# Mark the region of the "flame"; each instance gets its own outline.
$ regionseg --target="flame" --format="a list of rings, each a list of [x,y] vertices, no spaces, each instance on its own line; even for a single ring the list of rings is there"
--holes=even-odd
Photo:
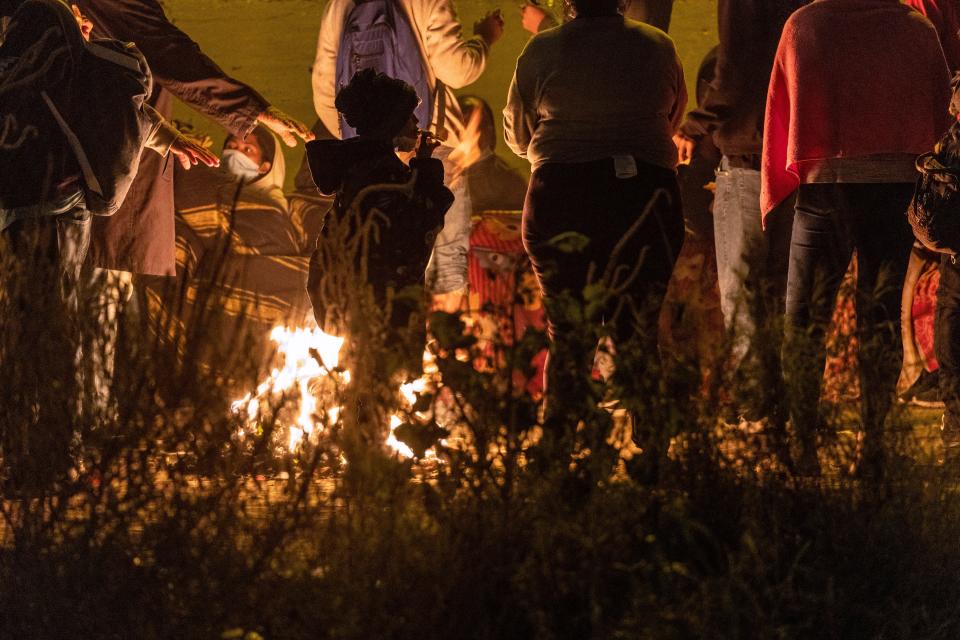
[[[482,108],[474,108],[466,125],[461,134],[459,144],[450,152],[449,159],[455,167],[451,177],[451,181],[458,179],[466,170],[480,159],[482,154],[479,144],[483,112]]]
[[[277,350],[283,361],[282,367],[274,368],[266,380],[259,384],[255,392],[246,394],[243,398],[232,403],[231,408],[235,414],[246,414],[246,428],[255,431],[264,407],[270,405],[269,401],[295,389],[299,392],[295,424],[288,425],[288,448],[293,451],[308,436],[318,429],[315,418],[319,408],[318,399],[311,389],[312,382],[324,376],[335,376],[345,383],[350,379],[338,370],[340,353],[345,339],[324,332],[317,327],[309,328],[304,327],[291,329],[279,326],[272,330],[270,337],[277,345]],[[242,437],[246,430],[241,430]]]
[[[341,416],[342,408],[335,397],[331,406],[322,406],[313,384],[320,378],[329,377],[338,385],[350,384],[350,371],[339,369],[340,353],[345,339],[325,333],[317,327],[288,328],[279,326],[272,330],[270,339],[277,344],[277,352],[283,363],[282,367],[274,368],[266,379],[258,385],[255,392],[251,392],[231,404],[232,413],[244,416],[245,424],[237,435],[242,438],[251,433],[256,433],[264,411],[275,405],[277,399],[295,390],[296,416],[285,425],[287,430],[286,449],[292,453],[310,436],[322,430],[323,424],[317,417],[325,414],[328,424],[335,424]],[[394,431],[402,422],[402,417],[393,415],[389,424],[390,432],[385,444],[393,451],[404,458],[414,458],[414,451],[395,437]],[[426,390],[427,378],[422,378],[402,385],[399,391],[411,408],[416,401],[416,394]],[[431,356],[425,352],[426,371],[435,370]]]

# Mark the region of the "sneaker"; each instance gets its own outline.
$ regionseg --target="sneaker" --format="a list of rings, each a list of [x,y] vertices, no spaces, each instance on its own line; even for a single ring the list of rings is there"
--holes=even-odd
[[[924,369],[913,385],[901,394],[898,399],[901,403],[905,403],[920,407],[931,408],[944,408],[944,404],[940,397],[939,382],[939,375],[938,371],[931,372]]]

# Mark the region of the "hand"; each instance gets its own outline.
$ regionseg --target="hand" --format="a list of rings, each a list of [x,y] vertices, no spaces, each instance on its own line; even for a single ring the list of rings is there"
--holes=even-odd
[[[521,17],[521,24],[523,29],[533,34],[538,33],[539,27],[548,13],[543,8],[537,5],[527,3],[520,7]]]
[[[421,131],[418,140],[416,151],[416,157],[419,159],[426,159],[431,158],[434,151],[440,144],[440,141],[435,138],[427,131]]]
[[[262,124],[280,137],[288,147],[293,147],[297,146],[297,136],[304,141],[312,141],[315,136],[306,125],[274,107],[269,107],[257,117],[257,122]]]
[[[697,144],[693,139],[689,138],[683,134],[679,132],[673,136],[673,140],[678,150],[678,160],[679,164],[688,164],[691,160]]]
[[[484,18],[474,24],[474,34],[479,36],[485,40],[488,46],[492,46],[496,42],[502,37],[504,29],[504,22],[500,10],[497,10],[487,13]]]
[[[90,36],[93,29],[93,24],[87,17],[82,14],[80,9],[76,4],[72,4],[71,9],[74,16],[81,31],[82,36],[86,41],[90,41]]]
[[[210,167],[215,167],[219,166],[220,162],[219,158],[207,149],[187,138],[181,135],[177,137],[170,147],[170,152],[177,158],[184,170],[188,170],[194,165],[202,163]]]

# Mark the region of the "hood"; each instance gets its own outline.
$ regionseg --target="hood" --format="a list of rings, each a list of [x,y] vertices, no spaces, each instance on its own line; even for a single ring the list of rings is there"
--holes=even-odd
[[[326,195],[333,195],[341,186],[349,170],[387,156],[396,156],[392,145],[386,141],[361,138],[353,138],[346,140],[321,140],[309,142],[306,146],[307,158],[313,179],[319,191]]]
[[[265,174],[248,184],[245,188],[262,192],[268,194],[271,198],[280,202],[286,207],[286,199],[284,193],[286,170],[285,158],[283,152],[284,145],[277,136],[270,132],[270,136],[274,139],[275,150],[271,165],[271,169]]]

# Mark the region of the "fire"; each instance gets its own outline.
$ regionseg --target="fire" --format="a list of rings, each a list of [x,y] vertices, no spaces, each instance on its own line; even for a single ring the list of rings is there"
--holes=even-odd
[[[339,368],[340,355],[345,339],[325,333],[317,327],[288,328],[279,326],[272,330],[270,337],[277,345],[277,352],[283,364],[273,369],[267,379],[260,383],[255,391],[232,403],[231,408],[235,414],[244,416],[245,423],[238,435],[242,437],[257,432],[266,410],[277,405],[276,401],[292,392],[296,411],[295,416],[281,416],[281,423],[287,429],[286,448],[289,452],[295,451],[307,438],[323,429],[325,422],[317,417],[326,415],[326,424],[335,424],[339,419],[342,411],[336,391],[350,382],[350,372]],[[391,417],[390,430],[386,445],[402,457],[413,458],[414,452],[394,436],[394,431],[403,421],[397,415]],[[424,378],[400,386],[400,392],[411,407],[416,401],[416,394],[425,391],[427,382]],[[320,397],[318,383],[326,378],[332,382],[334,391],[331,397]]]
[[[479,144],[481,133],[482,109],[475,107],[460,137],[460,143],[450,152],[449,159],[455,167],[451,181],[459,179],[467,169],[479,160],[482,154]]]

